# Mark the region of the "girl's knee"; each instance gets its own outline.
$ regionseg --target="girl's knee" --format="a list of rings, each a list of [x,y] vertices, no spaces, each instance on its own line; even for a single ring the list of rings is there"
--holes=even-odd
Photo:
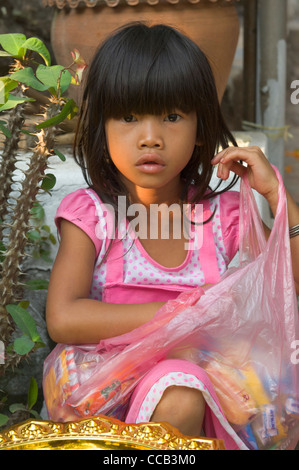
[[[172,386],[166,389],[151,418],[151,421],[161,422],[166,421],[180,430],[183,434],[197,436],[201,435],[202,426],[205,410],[205,401],[202,393],[198,390],[181,386]]]
[[[169,388],[169,392],[173,394],[176,405],[185,408],[187,411],[188,407],[192,411],[199,406],[205,403],[202,393],[198,390],[193,388],[180,386],[174,386]]]
[[[185,417],[192,416],[203,416],[205,406],[205,402],[204,398],[202,394],[199,390],[187,387],[179,386],[171,386],[165,390],[159,403],[157,406],[160,412],[167,413],[175,415],[181,415]]]

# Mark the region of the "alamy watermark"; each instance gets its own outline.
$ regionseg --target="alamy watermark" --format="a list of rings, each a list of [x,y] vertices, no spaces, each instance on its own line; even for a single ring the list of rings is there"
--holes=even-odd
[[[298,365],[299,363],[299,340],[294,340],[291,345],[291,349],[295,350],[294,351],[291,355],[291,363],[294,365]]]
[[[186,239],[185,248],[188,249],[190,240],[194,239],[196,231],[196,242],[199,249],[202,245],[203,241],[204,206],[201,204],[183,204],[175,203],[168,205],[164,203],[160,204],[150,204],[149,208],[142,204],[138,203],[131,204],[127,206],[126,201],[126,196],[119,196],[116,209],[110,204],[105,204],[105,210],[102,217],[97,224],[95,231],[98,239],[107,239],[122,238],[125,234],[134,239],[148,239],[157,240],[158,238],[167,239]],[[118,223],[115,227],[116,211],[118,215]],[[130,221],[128,227],[123,222],[127,220]]]
[[[291,84],[291,89],[295,89],[294,90],[291,94],[291,95],[290,99],[292,104],[297,105],[299,104],[299,80],[294,80]]]

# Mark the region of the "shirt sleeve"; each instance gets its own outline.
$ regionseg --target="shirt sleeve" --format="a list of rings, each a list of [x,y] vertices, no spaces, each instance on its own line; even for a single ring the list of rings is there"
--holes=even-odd
[[[234,258],[239,248],[239,217],[240,197],[240,193],[236,191],[228,191],[221,194],[220,199],[221,226],[224,245],[226,252],[230,262]]]
[[[87,234],[95,245],[97,256],[100,252],[105,235],[102,230],[102,223],[100,209],[100,202],[96,203],[97,195],[90,195],[90,190],[83,189],[79,189],[64,197],[57,210],[55,218],[55,223],[59,232],[60,232],[60,227],[61,219],[64,219],[74,224]]]

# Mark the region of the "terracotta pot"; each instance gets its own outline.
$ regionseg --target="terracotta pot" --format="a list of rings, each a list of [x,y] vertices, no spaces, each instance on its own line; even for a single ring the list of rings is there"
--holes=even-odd
[[[173,26],[186,34],[196,42],[206,54],[209,59],[214,72],[220,101],[227,83],[237,45],[239,34],[239,21],[236,9],[232,2],[228,3],[221,1],[215,3],[208,0],[202,0],[198,3],[191,3],[185,0],[181,0],[181,2],[174,4],[166,2],[151,5],[144,3],[133,6],[119,4],[113,8],[105,5],[92,8],[87,7],[57,10],[52,23],[51,39],[53,49],[57,63],[67,66],[72,62],[70,51],[77,48],[86,61],[89,62],[97,47],[109,32],[124,24],[133,21],[146,21],[150,23],[163,23]],[[78,88],[70,93],[78,99]]]

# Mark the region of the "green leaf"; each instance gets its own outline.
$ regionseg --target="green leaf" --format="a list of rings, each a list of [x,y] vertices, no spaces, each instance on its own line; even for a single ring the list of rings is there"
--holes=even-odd
[[[10,78],[11,77],[3,76],[5,77],[0,77],[0,105],[5,103],[7,100],[9,96],[9,92],[16,88],[18,85],[18,83]]]
[[[0,262],[3,262],[4,260],[4,254],[3,256],[4,252],[5,254],[6,248],[2,241],[0,241]]]
[[[51,63],[51,59],[50,54],[47,48],[43,42],[39,39],[35,37],[33,37],[28,39],[24,42],[22,46],[27,49],[37,52],[43,59],[46,65],[49,66]]]
[[[59,84],[60,79],[60,92],[63,93],[67,90],[71,82],[71,76],[70,72],[60,65],[50,66],[39,65],[36,71],[36,77],[43,83],[47,86],[47,89],[51,89],[56,92]]]
[[[6,309],[22,332],[29,337],[32,341],[36,342],[40,341],[40,337],[37,331],[35,322],[33,318],[27,310],[17,305],[10,304],[6,306]]]
[[[19,302],[18,306],[24,309],[28,309],[28,308],[30,304],[31,303],[27,300],[23,300]]]
[[[43,260],[49,263],[53,263],[53,259],[50,256],[50,251],[48,250],[40,250],[40,255]]]
[[[11,109],[15,107],[19,104],[28,101],[35,101],[34,99],[30,98],[22,97],[18,97],[11,94],[9,94],[8,99],[4,104],[0,105],[0,112],[6,110]]]
[[[22,129],[19,131],[25,135],[34,136],[32,137],[36,136],[36,134],[27,130],[23,129]]]
[[[49,238],[50,242],[54,245],[56,245],[57,241],[54,235],[51,233],[49,236]]]
[[[35,242],[40,240],[41,238],[40,232],[37,230],[33,230],[27,233],[27,238],[32,241]]]
[[[7,138],[11,138],[11,133],[7,127],[6,126],[6,122],[4,121],[0,121],[0,130]]]
[[[45,347],[45,343],[41,342],[43,341],[37,341],[39,342],[35,342],[35,350],[40,348],[44,348]]]
[[[47,86],[40,82],[35,76],[33,71],[31,67],[26,67],[28,68],[21,69],[13,73],[11,76],[13,80],[23,83],[32,88],[39,91],[43,91],[47,90]]]
[[[61,122],[68,118],[70,119],[75,116],[78,110],[78,108],[74,100],[70,99],[64,106],[59,114],[43,122],[36,126],[36,129],[41,129],[57,125]]]
[[[35,344],[28,336],[25,335],[21,337],[16,339],[13,344],[14,350],[17,354],[21,355],[25,355],[27,354],[34,348]]]
[[[38,396],[38,386],[36,380],[32,377],[31,376],[31,380],[28,393],[28,406],[29,410],[34,406],[37,400]]]
[[[41,229],[48,233],[52,232],[51,231],[50,226],[45,224],[46,225],[42,225]]]
[[[17,58],[23,58],[25,52],[23,47],[22,46],[23,44],[26,40],[26,36],[22,34],[16,33],[12,34],[0,34],[0,44],[4,50],[13,56]]]
[[[30,409],[32,410],[29,410],[30,414],[34,416],[35,418],[40,420],[42,419],[38,412],[34,410]]]
[[[54,174],[48,173],[44,178],[42,182],[41,187],[43,190],[48,191],[52,189],[55,186],[56,182],[56,178]]]
[[[0,51],[0,57],[12,57],[12,54],[8,54],[10,53],[4,51]]]
[[[54,148],[53,150],[55,154],[59,157],[61,161],[66,161],[66,159],[65,155],[61,153],[58,149]]]
[[[6,393],[2,390],[0,390],[0,392],[2,395],[0,398],[0,404],[3,404],[7,402],[8,398],[7,394],[3,394]]]
[[[9,411],[12,413],[14,413],[18,411],[28,411],[25,405],[21,403],[14,403],[9,406]]]
[[[0,426],[4,426],[8,421],[9,420],[8,416],[5,415],[0,413]]]
[[[40,279],[35,279],[37,280],[29,280],[25,282],[26,287],[31,290],[44,290],[48,289],[49,281]]]
[[[35,202],[30,212],[32,217],[35,219],[38,219],[39,221],[43,221],[45,216],[45,212],[44,209],[40,203],[36,202]]]

